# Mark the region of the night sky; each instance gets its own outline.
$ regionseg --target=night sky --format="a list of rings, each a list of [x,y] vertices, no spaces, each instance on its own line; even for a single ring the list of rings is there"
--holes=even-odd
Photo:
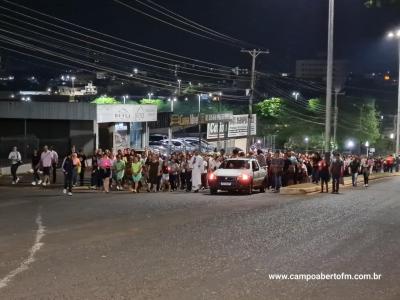
[[[279,72],[294,71],[295,59],[303,59],[321,57],[326,50],[327,30],[328,0],[203,0],[199,1],[167,0],[154,0],[158,3],[199,23],[236,38],[260,45],[270,50],[271,54],[259,60],[258,68],[271,72]],[[31,7],[78,24],[149,46],[187,56],[232,66],[248,67],[251,58],[241,53],[239,49],[197,37],[155,21],[128,9],[110,0],[71,0],[67,1],[51,0],[15,0],[15,2]],[[396,70],[396,50],[395,43],[384,39],[387,30],[400,25],[400,11],[393,9],[368,9],[363,6],[363,0],[336,0],[336,8],[335,58],[348,59],[351,63],[351,71],[358,72]],[[138,7],[134,0],[124,0]]]

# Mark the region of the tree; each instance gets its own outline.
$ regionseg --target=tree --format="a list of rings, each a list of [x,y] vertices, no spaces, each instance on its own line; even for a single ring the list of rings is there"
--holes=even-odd
[[[308,104],[307,109],[312,112],[318,112],[316,111],[321,110],[322,105],[321,104],[321,100],[317,98],[313,99],[308,100]]]
[[[265,118],[271,119],[275,119],[279,117],[282,113],[282,108],[283,102],[281,98],[270,98],[272,99],[267,99],[260,103],[256,104],[256,112],[258,112]]]
[[[120,104],[120,102],[118,102],[115,98],[111,97],[101,97],[97,98],[90,103],[99,104]]]

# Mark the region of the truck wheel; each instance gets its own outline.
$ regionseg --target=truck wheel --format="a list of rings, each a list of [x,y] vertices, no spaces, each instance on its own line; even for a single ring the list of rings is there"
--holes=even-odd
[[[265,183],[262,183],[261,187],[260,188],[260,193],[265,193],[266,190]]]
[[[216,189],[211,188],[210,191],[211,195],[216,195],[218,192],[218,190]]]
[[[252,195],[253,193],[253,183],[250,183],[250,185],[248,189],[247,188],[247,193],[248,195]]]

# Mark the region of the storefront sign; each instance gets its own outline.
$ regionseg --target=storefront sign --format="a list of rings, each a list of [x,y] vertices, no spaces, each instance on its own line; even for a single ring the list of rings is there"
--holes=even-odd
[[[173,126],[181,126],[198,125],[199,123],[199,118],[198,114],[192,114],[190,115],[172,115],[171,117],[171,121],[170,125]],[[212,122],[228,122],[232,120],[234,115],[230,112],[226,112],[228,113],[214,114],[200,114],[200,124],[206,124]]]
[[[120,104],[115,105],[97,105],[97,123],[109,123],[114,122],[119,123],[142,122],[152,122],[157,121],[157,105],[142,105]]]
[[[227,138],[233,138],[247,136],[248,130],[248,114],[244,115],[233,115],[232,119],[228,125],[228,131]],[[207,139],[218,139],[218,123],[209,123],[207,127]],[[253,114],[251,124],[251,135],[256,135],[256,114]],[[219,133],[219,137],[222,138],[224,137],[224,130],[225,126],[221,122],[220,127]]]

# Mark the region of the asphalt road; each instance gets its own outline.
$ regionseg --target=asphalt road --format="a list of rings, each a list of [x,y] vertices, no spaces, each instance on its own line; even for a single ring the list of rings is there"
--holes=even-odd
[[[108,195],[100,193],[80,193],[68,198],[55,190],[36,190],[32,188],[0,188],[0,299],[394,299],[400,299],[400,177],[371,183],[370,188],[345,189],[341,195],[284,196],[268,193],[251,195],[218,195],[178,193],[164,193],[135,195],[115,192]],[[360,281],[338,280],[313,281],[271,280],[268,274],[321,274],[339,273],[358,274],[380,273],[383,279]],[[45,228],[44,236],[38,241],[38,214]]]

